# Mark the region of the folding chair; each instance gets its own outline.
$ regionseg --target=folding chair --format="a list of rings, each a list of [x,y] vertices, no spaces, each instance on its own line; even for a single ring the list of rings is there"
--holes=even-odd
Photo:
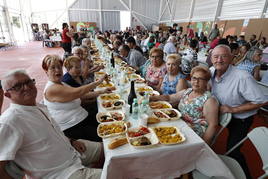
[[[216,140],[218,137],[227,126],[231,120],[232,116],[231,113],[221,113],[219,117],[219,123],[221,127],[221,128],[216,134],[213,138],[210,146],[213,146],[215,144]]]
[[[268,155],[267,151],[268,147],[268,128],[266,127],[258,127],[256,128],[255,128],[247,134],[247,137],[246,137],[233,147],[227,152],[223,155],[219,155],[219,156],[228,167],[233,174],[235,178],[240,179],[246,179],[246,177],[240,165],[233,159],[227,156],[230,153],[236,148],[244,142],[245,140],[250,139],[250,140],[253,144],[258,152],[262,160],[263,164],[263,169],[265,173],[257,179],[264,179],[268,177]],[[210,178],[206,176],[199,172],[200,171],[195,170],[194,172],[193,170],[193,178],[196,179],[207,179]],[[214,178],[218,178],[216,177],[211,177]]]

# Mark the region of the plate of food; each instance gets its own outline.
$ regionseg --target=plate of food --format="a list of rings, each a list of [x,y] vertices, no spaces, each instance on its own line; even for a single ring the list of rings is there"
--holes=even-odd
[[[172,108],[169,108],[165,109],[160,109],[160,111],[169,117],[169,120],[177,120],[181,117],[181,113],[177,110]]]
[[[94,60],[93,63],[95,65],[104,65],[105,63],[105,61],[101,59],[98,58]]]
[[[159,141],[156,135],[152,129],[144,127],[139,127],[141,128],[137,128],[129,130],[128,130],[127,134],[127,138],[130,145],[133,147],[138,149],[143,148],[147,148],[152,147],[158,144],[159,142]]]
[[[101,95],[100,94],[99,98],[104,101],[109,100],[119,100],[120,99],[120,95],[115,93],[106,93]]]
[[[125,134],[127,130],[127,126],[125,122],[121,121],[116,121],[112,122],[108,122],[99,124],[97,129],[97,133],[99,137],[104,138],[115,136],[123,134]]]
[[[161,122],[159,118],[150,116],[150,117],[147,118],[147,125],[150,124],[155,124]]]
[[[104,101],[101,103],[102,107],[108,110],[111,110],[122,109],[123,105],[124,107],[125,102],[122,100],[114,100],[112,101]]]
[[[152,116],[157,118],[162,122],[169,121],[170,119],[170,117],[166,114],[160,110],[153,110],[153,115]]]
[[[141,78],[137,78],[134,80],[136,84],[141,84],[145,83],[145,79],[140,77]]]
[[[103,76],[107,74],[107,73],[103,71],[98,71],[100,72],[95,72],[94,75],[97,76]]]
[[[152,87],[148,86],[140,86],[142,87],[137,87],[136,90],[137,93],[144,92],[145,93],[146,92],[150,92],[154,91]]]
[[[157,96],[161,94],[157,91],[153,90],[154,91],[148,91],[144,92],[146,91],[141,91],[137,93],[138,95],[143,96],[144,96],[146,92],[149,96]]]
[[[142,77],[140,75],[133,73],[135,74],[129,74],[128,76],[130,80],[134,80],[139,79]]]
[[[114,87],[114,84],[111,82],[107,82],[106,81],[102,82],[99,86],[98,84],[98,88],[107,88]]]
[[[175,127],[164,126],[162,127],[154,127],[153,130],[158,138],[160,143],[166,145],[178,144],[184,142],[186,139],[183,134],[179,131],[179,129]]]
[[[131,138],[136,137],[142,136],[147,134],[151,132],[152,131],[148,130],[150,129],[144,126],[140,126],[142,127],[128,129],[127,133],[127,137]]]
[[[165,101],[157,101],[155,102],[150,102],[149,105],[152,109],[161,109],[172,108],[172,105],[169,103]]]
[[[182,116],[180,112],[178,110],[171,108],[167,108],[169,109],[161,109],[162,113],[163,112],[170,117],[170,120],[177,120]]]
[[[125,118],[125,116],[123,112],[119,111],[113,111],[109,112],[101,112],[97,113],[96,118],[99,123],[111,122],[116,121],[123,121]]]

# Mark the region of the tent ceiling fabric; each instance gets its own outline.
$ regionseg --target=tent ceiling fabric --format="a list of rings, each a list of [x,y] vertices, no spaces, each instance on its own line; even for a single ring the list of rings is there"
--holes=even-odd
[[[216,12],[218,1],[216,0],[195,0],[194,8],[193,13],[192,21],[202,21],[204,20],[209,21],[214,20]]]
[[[224,0],[223,3],[220,16],[219,19],[234,19],[252,18],[256,18],[260,17],[265,1],[266,0],[242,0],[244,1],[238,0]]]
[[[78,9],[97,9],[101,8],[99,6],[99,0],[78,0],[69,8]]]
[[[148,28],[154,24],[163,23],[184,22],[188,22],[192,21],[196,22],[201,21],[210,21],[226,19],[233,19],[256,18],[264,16],[268,17],[267,8],[267,0],[77,0],[69,10],[70,20],[80,19],[86,17],[90,17],[90,20],[97,20],[102,19],[99,15],[99,11],[109,11],[113,12],[120,11],[131,11],[132,25],[141,25]],[[81,12],[84,15],[77,15]],[[85,15],[86,11],[90,14]],[[71,11],[76,10],[75,13]],[[94,13],[98,15],[93,16]]]
[[[127,10],[122,4],[120,1],[121,0],[102,0],[102,9],[111,10],[118,10],[125,11]]]

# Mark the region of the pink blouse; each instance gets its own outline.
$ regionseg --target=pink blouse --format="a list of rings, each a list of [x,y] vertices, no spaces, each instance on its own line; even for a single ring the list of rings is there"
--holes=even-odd
[[[146,79],[148,83],[149,86],[153,86],[153,87],[158,85],[160,81],[161,78],[165,78],[164,77],[167,72],[166,65],[164,64],[159,68],[155,68],[151,65],[148,67],[146,75]]]

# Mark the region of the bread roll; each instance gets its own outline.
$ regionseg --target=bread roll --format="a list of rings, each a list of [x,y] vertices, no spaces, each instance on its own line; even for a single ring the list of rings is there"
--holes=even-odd
[[[161,121],[157,118],[153,117],[148,117],[147,120],[147,124],[153,124],[158,123]]]
[[[116,138],[112,140],[111,141],[108,145],[109,150],[110,149],[114,149],[127,143],[128,143],[127,138],[125,137],[119,137],[121,138]]]

